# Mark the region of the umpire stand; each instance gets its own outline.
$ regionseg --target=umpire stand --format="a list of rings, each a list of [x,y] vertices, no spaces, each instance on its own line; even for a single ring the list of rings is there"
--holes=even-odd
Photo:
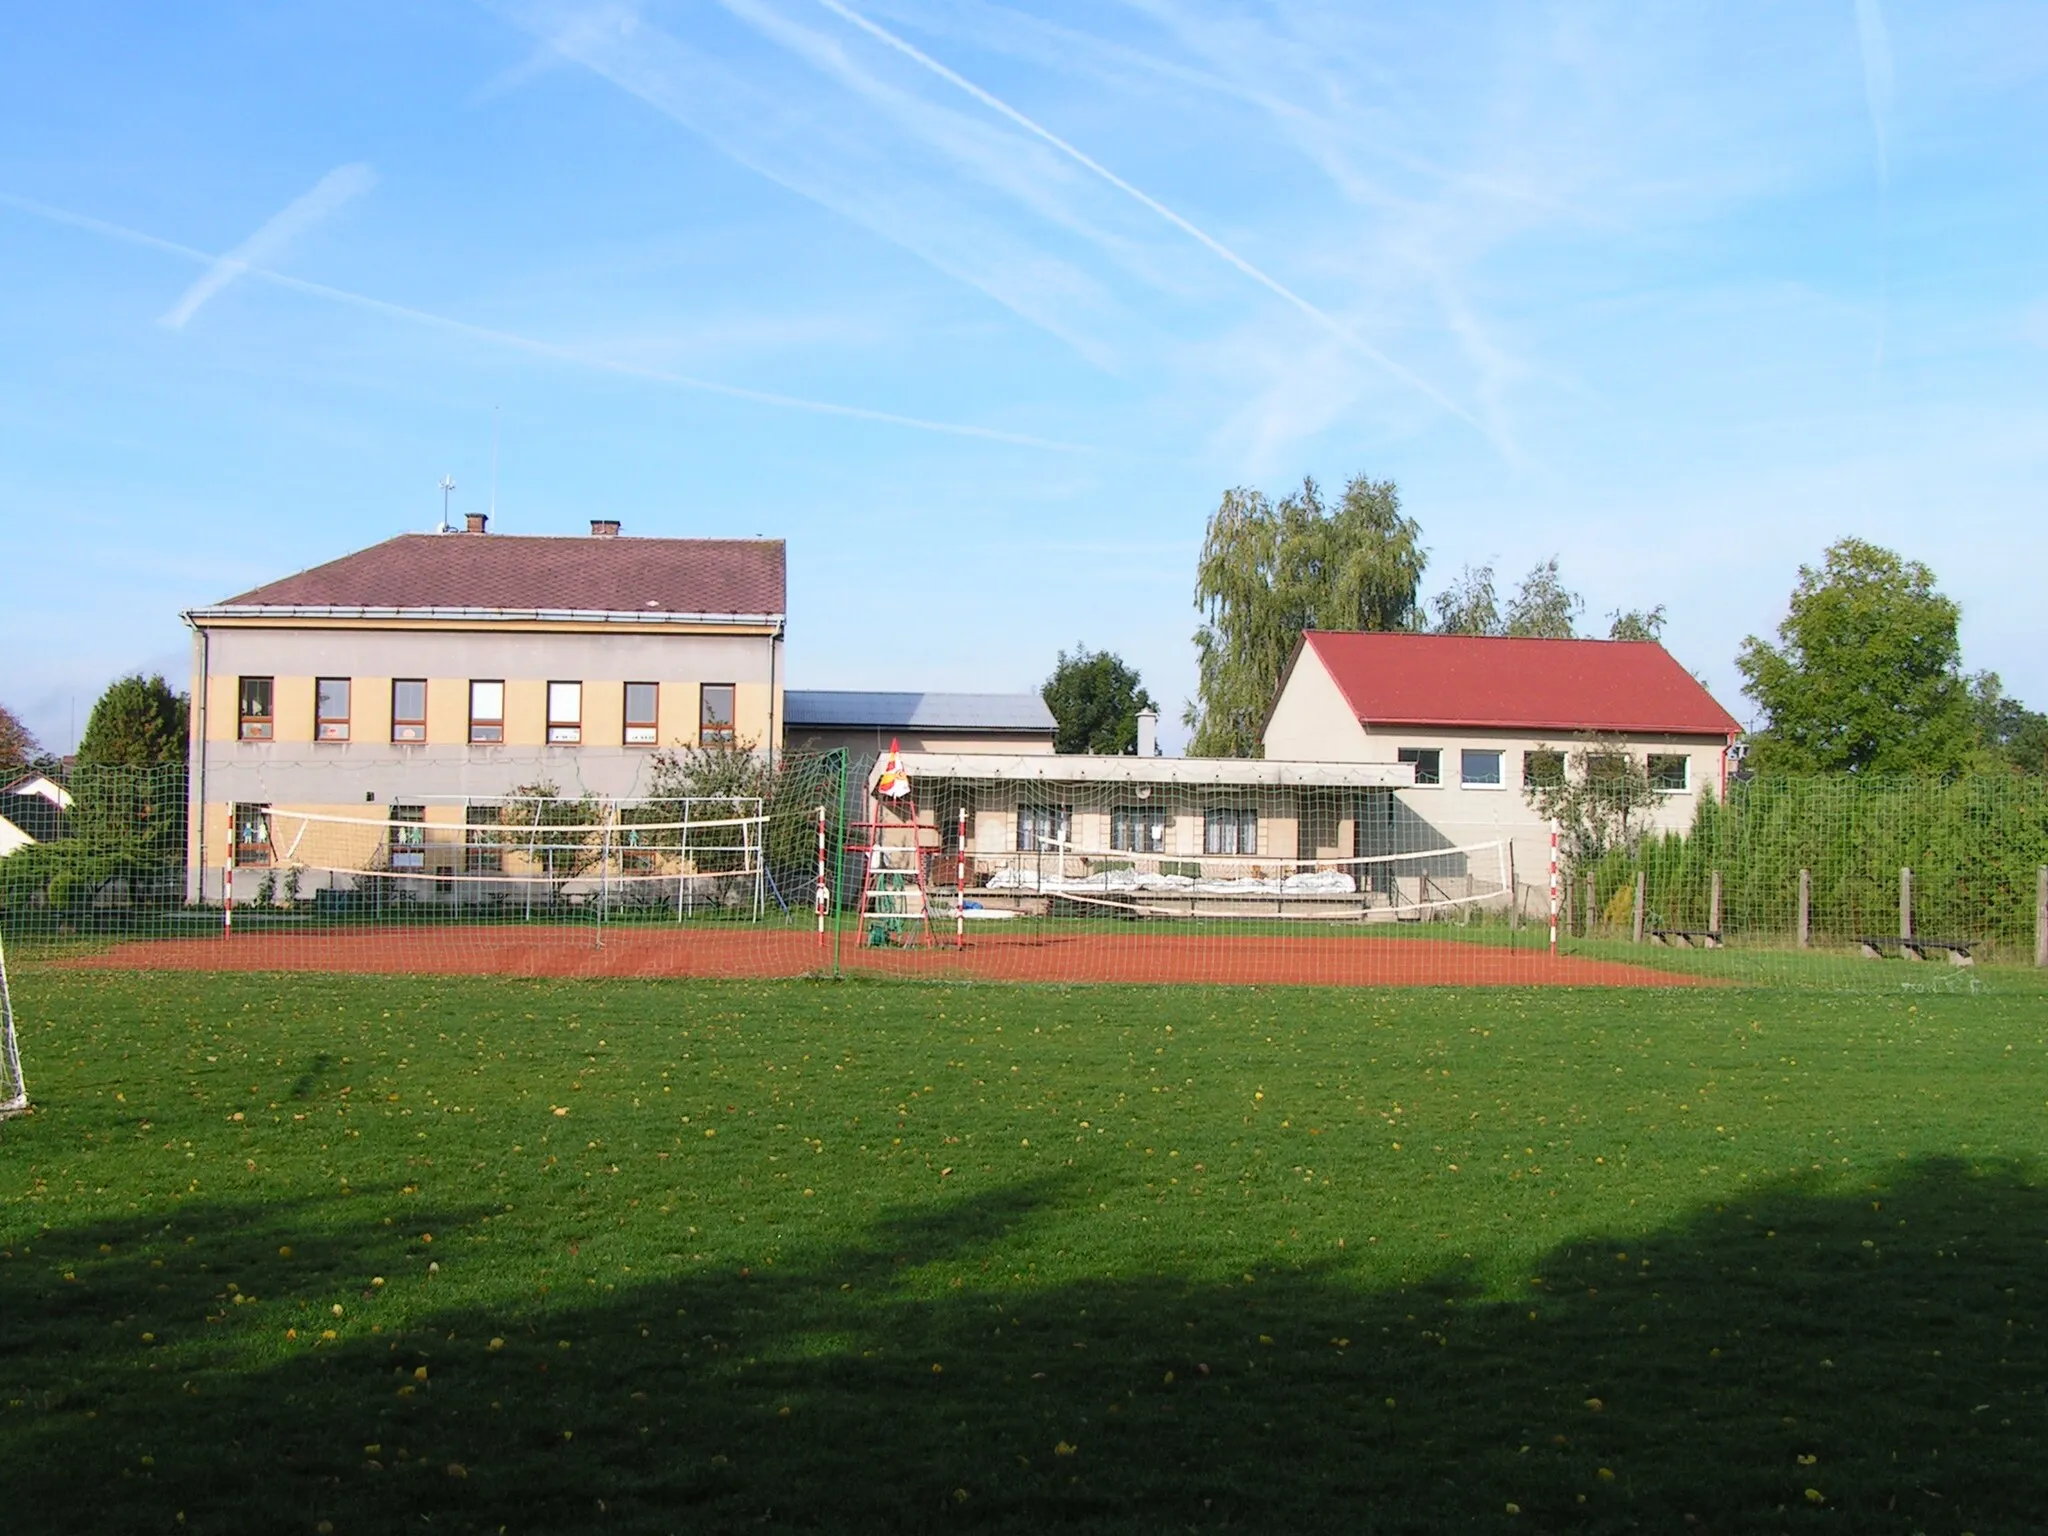
[[[935,942],[930,917],[930,894],[925,863],[936,850],[925,845],[914,792],[901,764],[899,748],[894,740],[870,797],[871,819],[853,823],[848,829],[856,835],[847,850],[863,857],[864,870],[858,921],[860,947],[928,947]]]

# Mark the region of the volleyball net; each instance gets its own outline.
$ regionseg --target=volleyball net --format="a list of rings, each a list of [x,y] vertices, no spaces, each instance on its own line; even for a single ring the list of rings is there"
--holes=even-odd
[[[203,804],[195,826],[182,773],[81,772],[68,786],[71,803],[0,859],[0,928],[18,961],[144,967],[553,976],[742,977],[866,974],[946,980],[1271,984],[1636,985],[1762,982],[1854,989],[1977,987],[2048,958],[2048,790],[2039,781],[1976,779],[1939,784],[1809,780],[1736,784],[1727,800],[1663,804],[1662,819],[1564,828],[1553,882],[1551,830],[1512,789],[1487,797],[1430,787],[1343,782],[1348,769],[1249,765],[1046,759],[953,757],[948,775],[908,773],[900,798],[877,793],[878,772],[833,753],[759,760],[694,794],[606,794],[545,779],[563,760],[494,763],[497,793],[405,793],[350,805],[280,767],[263,800]]]

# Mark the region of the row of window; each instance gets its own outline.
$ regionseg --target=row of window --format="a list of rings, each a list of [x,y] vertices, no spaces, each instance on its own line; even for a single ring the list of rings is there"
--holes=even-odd
[[[1259,812],[1248,808],[1220,808],[1205,810],[1203,852],[1216,855],[1257,855]],[[1110,847],[1114,852],[1165,853],[1166,812],[1158,807],[1115,807],[1110,814]],[[1016,846],[1019,852],[1060,851],[1072,844],[1072,808],[1067,806],[1023,805],[1018,808]]]
[[[314,741],[344,743],[352,739],[353,680],[346,678],[316,678]],[[472,679],[468,685],[468,742],[481,746],[505,742],[505,681]],[[579,681],[550,681],[547,685],[546,742],[571,746],[584,742],[584,684]],[[275,678],[244,676],[238,680],[238,737],[246,742],[275,739]],[[423,679],[393,679],[390,684],[390,740],[395,743],[427,742],[427,682]],[[653,682],[625,682],[623,686],[622,744],[652,746],[659,742],[659,685]],[[699,742],[728,744],[734,740],[735,685],[706,683],[699,686]]]
[[[1477,788],[1498,788],[1504,785],[1505,752],[1497,749],[1461,749],[1459,766],[1461,786]],[[1566,757],[1562,751],[1542,749],[1522,753],[1522,783],[1525,788],[1540,788],[1563,784],[1566,774]],[[1663,754],[1648,754],[1645,767],[1652,787],[1660,791],[1681,793],[1689,789],[1689,756],[1681,753]],[[1420,787],[1443,784],[1443,750],[1435,748],[1399,748],[1397,762],[1415,767],[1414,783]],[[1594,754],[1587,759],[1587,772],[1594,780],[1621,767],[1621,759]]]

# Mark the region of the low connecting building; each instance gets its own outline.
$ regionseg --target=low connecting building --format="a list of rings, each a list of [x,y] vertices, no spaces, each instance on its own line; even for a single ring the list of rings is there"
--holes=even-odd
[[[492,535],[483,516],[471,514],[464,532],[405,535],[184,615],[193,635],[187,899],[217,898],[223,866],[272,862],[271,810],[407,824],[462,823],[471,803],[494,804],[521,787],[550,782],[565,793],[627,798],[644,791],[655,750],[736,742],[775,752],[783,724],[786,567],[782,541],[626,537],[616,521],[593,520],[587,538]]]

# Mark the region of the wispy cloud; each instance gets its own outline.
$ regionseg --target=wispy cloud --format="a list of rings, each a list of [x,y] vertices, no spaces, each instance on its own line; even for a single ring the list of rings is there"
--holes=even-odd
[[[1888,30],[1880,0],[1856,0],[1856,15],[1867,108],[1871,120],[1880,177],[1889,183],[1889,150],[1894,101],[1894,66]]]
[[[1043,125],[882,26],[836,0],[818,0],[824,8],[898,52],[1050,146],[1204,247],[1211,253],[1300,312],[1327,333],[1455,415],[1476,426],[1480,423],[1438,388],[1355,333],[1349,327],[1168,206],[1153,197]]]
[[[241,274],[284,289],[538,357],[604,373],[800,412],[871,422],[925,432],[1063,452],[1088,452],[1085,446],[975,425],[944,421],[735,385],[626,361],[492,327],[488,327],[244,263]],[[38,218],[211,266],[223,258],[189,246],[122,225],[0,191],[0,204]]]
[[[207,272],[189,287],[174,307],[159,319],[159,323],[171,329],[182,329],[200,308],[239,277],[253,269],[274,262],[303,234],[373,187],[377,178],[369,165],[352,162],[329,171],[313,187],[287,205],[231,251],[215,260]]]

